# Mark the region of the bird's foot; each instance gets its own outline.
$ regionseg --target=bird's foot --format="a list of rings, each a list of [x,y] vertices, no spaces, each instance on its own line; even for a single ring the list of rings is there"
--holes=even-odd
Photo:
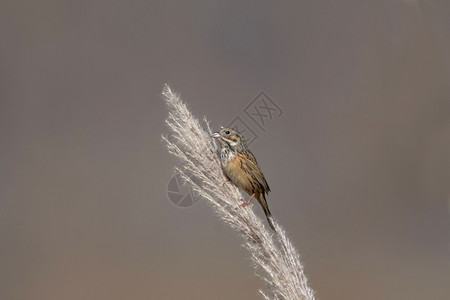
[[[239,204],[240,207],[245,207],[250,204],[250,201],[245,201],[245,200],[241,198],[240,200],[244,203]]]
[[[240,200],[244,203],[242,203],[238,206],[243,207],[244,207],[248,206],[251,202],[255,195],[256,194],[253,194],[248,201],[243,200],[242,197]]]

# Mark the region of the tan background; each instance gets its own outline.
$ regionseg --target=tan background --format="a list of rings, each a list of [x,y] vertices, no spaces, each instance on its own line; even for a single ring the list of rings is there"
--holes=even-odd
[[[450,293],[449,190],[450,174],[450,1],[299,1],[295,4],[270,1],[189,1],[3,1],[0,7],[0,152],[0,299],[261,299],[256,290],[263,284],[253,276],[248,255],[240,245],[241,240],[214,216],[203,200],[187,210],[178,208],[167,199],[167,187],[175,161],[166,153],[159,136],[168,131],[163,122],[167,113],[159,92],[166,81],[179,91],[197,116],[206,115],[216,128],[243,114],[243,110],[263,89],[283,109],[283,115],[268,122],[265,133],[249,122],[260,137],[251,145],[273,190],[268,199],[273,214],[288,231],[304,261],[308,277],[319,299],[448,299]]]

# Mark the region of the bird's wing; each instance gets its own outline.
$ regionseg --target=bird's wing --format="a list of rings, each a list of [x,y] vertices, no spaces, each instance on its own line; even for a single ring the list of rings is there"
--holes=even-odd
[[[266,193],[270,191],[270,189],[266,180],[253,154],[249,151],[245,151],[239,154],[245,157],[242,160],[242,166],[243,170],[250,174],[253,178],[255,178]]]

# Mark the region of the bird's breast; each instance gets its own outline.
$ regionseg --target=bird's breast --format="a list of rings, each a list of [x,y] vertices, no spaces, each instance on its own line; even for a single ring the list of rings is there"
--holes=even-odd
[[[227,177],[237,186],[246,192],[250,195],[253,194],[256,187],[252,184],[252,180],[251,175],[243,170],[241,166],[242,164],[242,157],[231,151],[231,153],[223,153],[224,157],[222,161],[222,168]]]

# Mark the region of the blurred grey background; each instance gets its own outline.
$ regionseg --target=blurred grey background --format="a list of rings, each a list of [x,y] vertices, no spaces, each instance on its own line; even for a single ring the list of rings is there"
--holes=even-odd
[[[75,1],[43,1],[3,1],[0,5],[0,134],[1,138],[0,175],[0,299],[261,299],[257,291],[264,284],[253,275],[249,255],[241,246],[241,240],[216,218],[203,200],[188,208],[179,208],[168,199],[167,189],[176,161],[168,155],[159,138],[169,132],[163,121],[168,114],[160,93],[165,82],[180,94],[198,117],[206,115],[216,129],[239,116],[258,137],[251,146],[273,190],[268,199],[273,214],[286,229],[301,254],[310,283],[320,299],[448,299],[450,292],[450,228],[449,215],[450,183],[450,1],[383,0],[379,1],[299,1],[292,3],[269,1]],[[263,131],[243,111],[264,90],[284,113],[267,121]],[[252,208],[262,215],[259,205]]]

